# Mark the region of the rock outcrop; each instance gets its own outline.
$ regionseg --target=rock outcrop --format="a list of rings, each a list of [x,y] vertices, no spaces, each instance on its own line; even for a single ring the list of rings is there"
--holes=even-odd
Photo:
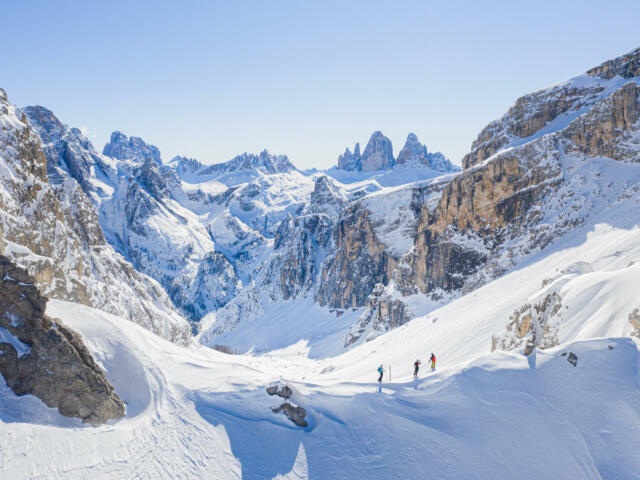
[[[80,418],[86,423],[97,424],[122,417],[125,412],[124,404],[114,392],[104,374],[95,362],[78,334],[58,321],[48,318],[44,313],[47,300],[34,285],[34,279],[23,269],[16,266],[6,257],[0,255],[0,370],[8,386],[18,395],[33,394],[42,400],[47,406],[57,408],[62,415]]]
[[[344,154],[339,156],[338,161],[338,168],[347,171],[361,171],[366,172],[384,170],[392,168],[396,163],[393,153],[392,144],[390,140],[379,131],[375,131],[371,136],[362,154],[360,154],[360,147],[357,142],[353,153],[347,148]]]
[[[275,413],[283,413],[296,425],[302,427],[307,427],[308,423],[306,420],[307,412],[303,407],[293,404],[290,400],[293,395],[293,390],[287,385],[283,383],[277,383],[266,388],[267,393],[271,396],[276,395],[287,400],[278,407],[271,409]]]
[[[640,47],[626,54],[611,60],[606,61],[602,64],[587,71],[587,75],[608,80],[616,76],[628,79],[636,77],[640,77]]]
[[[542,300],[534,304],[526,303],[512,314],[507,324],[506,331],[502,336],[493,335],[491,351],[499,350],[517,350],[527,346],[530,352],[533,347],[544,349],[552,347],[558,344],[558,329],[559,317],[562,306],[562,299],[558,293],[554,291],[545,296]]]
[[[295,425],[302,427],[307,427],[308,423],[305,419],[307,414],[306,410],[300,406],[296,406],[288,402],[284,402],[279,407],[271,409],[275,413],[279,413],[283,412]]]
[[[393,155],[392,143],[387,137],[383,135],[381,131],[376,131],[371,136],[362,154],[361,165],[360,171],[374,171],[383,170],[391,168],[396,164]]]
[[[640,308],[635,308],[628,316],[628,320],[634,329],[632,333],[632,335],[637,336],[635,337],[640,337]]]
[[[341,309],[364,306],[375,285],[379,283],[388,284],[397,261],[387,250],[387,246],[379,240],[375,232],[370,212],[357,203],[346,208],[340,216],[333,235],[333,246],[332,251],[324,263],[316,298],[319,304]]]
[[[43,138],[32,127],[32,120],[23,112],[8,101],[3,91],[0,95],[0,252],[33,275],[37,287],[48,297],[82,303],[127,318],[164,337],[182,343],[189,343],[191,335],[189,325],[176,311],[166,293],[158,283],[136,271],[122,256],[118,255],[105,239],[96,211],[88,195],[101,195],[95,182],[99,174],[106,177],[109,165],[93,161],[98,154],[81,146],[80,132],[66,129],[47,111],[37,108],[27,110],[40,122],[38,132],[51,132]],[[52,160],[48,163],[43,148],[51,155]]]
[[[454,166],[443,154],[439,152],[431,153],[427,151],[427,147],[420,142],[414,133],[410,133],[403,148],[398,154],[397,165],[403,165],[413,162],[417,164],[426,166],[442,173],[451,173],[460,169]]]
[[[266,388],[267,393],[271,396],[276,395],[282,397],[280,398],[289,399],[292,397],[293,393],[292,389],[287,385],[283,383],[276,383]]]
[[[343,154],[338,157],[338,169],[349,171],[355,171],[360,169],[361,159],[360,147],[359,143],[356,143],[353,154],[348,147]]]
[[[367,300],[366,308],[354,325],[351,326],[344,339],[344,346],[346,347],[356,342],[363,337],[368,340],[373,338],[387,331],[402,325],[413,318],[407,306],[401,299],[385,293],[385,288],[383,284],[377,284]]]
[[[162,163],[160,151],[156,146],[148,144],[138,137],[130,137],[118,131],[114,131],[111,135],[109,142],[103,148],[103,155],[120,160],[132,160],[140,163],[148,159],[159,165]]]

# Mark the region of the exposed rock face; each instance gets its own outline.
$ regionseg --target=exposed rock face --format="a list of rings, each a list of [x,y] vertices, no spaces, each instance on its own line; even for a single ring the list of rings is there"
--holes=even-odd
[[[85,186],[92,195],[98,191],[90,177],[82,177],[88,170],[94,172],[102,166],[88,162],[96,152],[86,151],[79,154],[78,131],[60,131],[60,125],[47,111],[37,108],[29,111],[52,129],[44,148],[56,159],[49,164],[41,148],[41,140],[31,127],[25,114],[7,101],[6,95],[1,95],[0,103],[0,252],[33,275],[37,286],[46,296],[86,304],[129,319],[167,338],[184,343],[190,340],[190,330],[186,321],[177,314],[164,290],[156,282],[134,270],[105,240],[94,207],[80,185]],[[48,172],[52,172],[55,182],[49,182]],[[73,178],[71,172],[79,176],[82,182]]]
[[[360,336],[396,322],[400,319],[397,291],[407,296],[418,292],[429,294],[432,299],[468,292],[507,270],[520,258],[542,248],[582,223],[595,206],[593,196],[615,203],[620,193],[608,192],[608,182],[590,183],[586,175],[594,175],[585,164],[592,157],[604,156],[620,161],[639,161],[638,79],[631,82],[616,77],[608,83],[583,77],[559,86],[522,97],[502,119],[491,124],[482,132],[466,160],[467,170],[453,178],[444,188],[436,204],[425,202],[417,221],[412,251],[398,261],[384,279],[381,274],[379,282],[388,286],[387,278],[394,282],[385,292],[369,297],[369,309],[347,335],[346,343],[354,342]],[[553,328],[546,326],[533,329],[533,315],[522,312],[512,318],[514,333],[497,348],[511,348],[531,340],[537,345],[546,346],[553,344]],[[551,295],[547,300],[542,299],[524,309],[544,310],[555,297]],[[401,158],[424,151],[413,141]],[[635,72],[635,68],[620,67],[626,72]],[[381,317],[387,319],[374,328]],[[633,64],[628,58],[621,65]],[[598,176],[605,176],[605,171],[600,169]],[[490,161],[478,164],[493,155]],[[381,248],[374,244],[373,252]],[[538,333],[530,339],[532,330]]]
[[[392,145],[391,141],[379,131],[375,131],[372,135],[362,155],[360,171],[372,171],[383,170],[391,168],[395,165],[395,160],[393,156]]]
[[[347,208],[338,221],[334,235],[334,248],[328,259],[324,264],[319,287],[316,298],[320,305],[328,305],[335,308],[359,307],[365,305],[368,297],[377,283],[387,284],[397,260],[391,256],[387,250],[387,246],[380,242],[375,234],[369,211],[362,208],[358,203]]]
[[[564,133],[564,137],[572,141],[567,150],[577,151],[590,157],[603,156],[617,160],[629,160],[638,161],[640,157],[638,149],[638,141],[631,133],[640,116],[640,110],[639,89],[634,81],[630,81],[598,104],[598,108],[593,109],[573,122]]]
[[[631,334],[638,337],[640,337],[640,308],[636,308],[628,315],[628,319],[634,330]]]
[[[162,164],[160,150],[156,146],[148,144],[138,137],[130,137],[118,131],[114,131],[111,135],[109,142],[104,146],[102,154],[107,156],[122,160],[133,160],[141,163],[149,158],[156,164]]]
[[[319,267],[316,259],[318,254],[322,254],[326,247],[332,226],[328,216],[321,214],[311,214],[294,217],[289,217],[282,222],[274,240],[274,252],[263,277],[265,283],[271,283],[270,279],[277,279],[274,286],[279,287],[280,292],[274,292],[273,299],[280,297],[285,300],[293,298],[312,288],[318,274]]]
[[[385,294],[384,284],[377,284],[367,300],[367,308],[355,324],[349,330],[344,340],[344,345],[348,346],[354,343],[364,336],[368,339],[374,338],[379,335],[389,330],[402,325],[412,318],[407,306],[402,300]],[[367,332],[371,333],[367,338]]]
[[[351,171],[360,170],[361,158],[360,147],[359,143],[356,143],[353,154],[347,147],[343,155],[339,155],[338,162],[338,168],[342,170]]]
[[[326,176],[321,176],[316,179],[313,192],[311,194],[308,205],[304,208],[304,213],[322,213],[332,217],[336,217],[344,206],[348,203],[348,198],[341,189],[337,186],[333,180]]]
[[[449,292],[470,289],[476,285],[471,280],[491,257],[495,257],[504,242],[527,233],[533,234],[530,241],[540,247],[545,240],[525,229],[539,221],[540,212],[532,207],[540,204],[545,195],[552,193],[562,179],[559,165],[551,161],[541,161],[546,155],[550,160],[557,159],[557,154],[543,153],[536,147],[524,147],[518,156],[506,154],[497,158],[493,162],[457,176],[445,186],[436,207],[424,205],[417,223],[414,250],[402,263],[409,266],[396,278],[404,294],[414,293],[416,286],[421,293]],[[494,270],[493,275],[502,273]]]
[[[409,159],[414,158],[422,160],[426,160],[428,154],[426,146],[420,143],[417,137],[414,133],[409,133],[405,144],[402,150],[398,153],[397,163],[400,164],[406,163]]]
[[[307,427],[308,423],[305,419],[307,413],[305,409],[299,406],[295,406],[288,402],[284,402],[278,407],[271,410],[276,413],[284,412],[291,421],[295,424],[301,427]]]
[[[410,133],[407,138],[405,145],[398,155],[397,164],[406,164],[413,161],[441,172],[446,173],[458,170],[443,154],[439,152],[431,153],[427,151],[427,147],[420,142],[414,133]]]
[[[33,107],[25,107],[24,111],[29,119],[31,124],[41,138],[41,147],[47,159],[47,174],[49,183],[56,185],[62,183],[70,176],[74,178],[88,195],[95,191],[100,196],[106,193],[91,183],[91,178],[99,173],[109,172],[110,166],[103,161],[101,156],[96,153],[91,145],[78,129],[74,128],[70,129],[60,123],[51,111],[41,106]]]
[[[295,405],[289,401],[286,401],[276,408],[272,408],[273,413],[279,413],[283,412],[293,423],[301,427],[307,427],[308,423],[305,419],[307,413],[304,408]],[[271,396],[276,395],[288,400],[293,396],[293,390],[287,385],[283,383],[277,383],[266,388],[267,393]]]
[[[293,393],[292,389],[288,385],[280,383],[281,384],[275,384],[270,386],[266,388],[267,393],[271,396],[276,395],[281,397],[285,399],[288,399],[292,397]]]
[[[606,61],[599,66],[587,71],[588,75],[605,79],[611,79],[617,75],[623,78],[627,79],[636,77],[640,77],[640,48],[638,48],[629,53],[615,59]]]
[[[347,148],[344,154],[339,156],[338,161],[338,168],[347,171],[362,171],[366,172],[390,169],[396,164],[393,154],[392,145],[391,141],[379,131],[375,131],[370,138],[361,156],[360,151],[360,147],[357,142],[353,153]]]
[[[558,344],[558,329],[559,317],[562,306],[562,299],[557,292],[552,292],[535,304],[525,304],[511,315],[504,334],[500,336],[493,336],[492,341],[491,351],[499,350],[513,350],[520,349],[528,345],[543,349],[552,347]]]
[[[185,298],[181,303],[186,310],[193,308],[192,316],[196,318],[200,318],[213,309],[217,309],[228,303],[236,294],[239,288],[239,279],[232,265],[224,255],[218,252],[210,252],[203,258],[198,267],[198,271],[195,277],[193,295],[189,298]]]
[[[598,100],[600,95],[607,89],[597,82],[568,82],[558,86],[531,93],[519,98],[516,102],[502,118],[491,123],[481,131],[477,139],[473,142],[470,153],[463,158],[462,164],[465,169],[482,162],[503,148],[521,143],[523,139],[530,137],[540,132],[554,120],[569,122],[586,107]]]
[[[62,415],[80,418],[86,423],[97,424],[121,417],[125,414],[124,404],[118,397],[77,333],[57,321],[49,319],[44,313],[47,299],[43,297],[34,285],[34,279],[4,256],[0,256],[0,371],[10,388],[18,395],[32,394],[38,397],[49,407],[56,407]]]

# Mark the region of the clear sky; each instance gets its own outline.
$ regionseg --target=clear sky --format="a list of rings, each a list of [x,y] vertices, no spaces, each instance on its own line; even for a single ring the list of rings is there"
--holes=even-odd
[[[433,151],[438,149],[458,164],[481,128],[504,112],[522,94],[569,78],[640,45],[640,1],[396,1],[134,1],[0,0],[0,83],[13,102],[21,106],[40,104],[52,109],[64,123],[83,128],[100,152],[113,129],[141,137],[160,148],[165,162],[178,153],[195,157],[206,163],[223,162],[242,152],[258,152],[265,148],[274,153],[285,153],[300,168],[333,166],[339,153],[359,140],[363,148],[373,130],[379,129],[392,139],[396,155],[411,130]]]

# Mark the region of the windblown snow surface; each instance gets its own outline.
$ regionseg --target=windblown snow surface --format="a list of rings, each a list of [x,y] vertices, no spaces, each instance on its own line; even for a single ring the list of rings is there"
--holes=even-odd
[[[0,390],[0,478],[183,479],[334,479],[338,478],[493,479],[497,478],[618,479],[640,478],[640,342],[632,337],[628,314],[640,305],[640,229],[634,216],[609,211],[607,221],[595,222],[538,254],[508,274],[420,318],[340,355],[312,358],[307,338],[267,355],[226,355],[195,343],[188,347],[174,345],[123,319],[84,306],[51,300],[46,311],[79,331],[127,407],[127,417],[100,427],[87,427],[48,408],[33,396],[17,397],[3,384]],[[502,332],[512,312],[541,291],[545,278],[560,283],[564,309],[558,329],[559,346],[525,356],[516,352],[490,352],[492,335]],[[284,381],[294,389],[293,401],[307,410],[308,428],[298,428],[283,415],[270,412],[282,400],[267,396],[264,388],[274,381]],[[413,362],[418,358],[425,362],[432,351],[439,357],[436,371],[424,368],[416,381],[411,376]],[[376,367],[383,362],[386,376],[380,386],[376,381]],[[568,362],[569,352],[577,356],[576,366]],[[298,323],[314,321],[301,313]]]

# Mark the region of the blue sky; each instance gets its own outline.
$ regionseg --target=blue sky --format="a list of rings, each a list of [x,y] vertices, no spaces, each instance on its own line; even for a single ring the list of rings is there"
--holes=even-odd
[[[113,129],[140,137],[160,147],[165,161],[180,153],[211,163],[225,161],[243,151],[286,153],[299,168],[326,168],[335,164],[338,154],[358,141],[364,145],[373,130],[379,129],[392,139],[396,155],[411,130],[432,150],[440,150],[458,164],[483,125],[500,116],[519,95],[569,78],[640,45],[640,2],[636,1],[381,1],[175,1],[44,1],[19,0],[2,2],[0,38],[4,50],[0,59],[0,85],[19,106],[40,104],[52,109],[64,123],[84,128],[99,151]]]

